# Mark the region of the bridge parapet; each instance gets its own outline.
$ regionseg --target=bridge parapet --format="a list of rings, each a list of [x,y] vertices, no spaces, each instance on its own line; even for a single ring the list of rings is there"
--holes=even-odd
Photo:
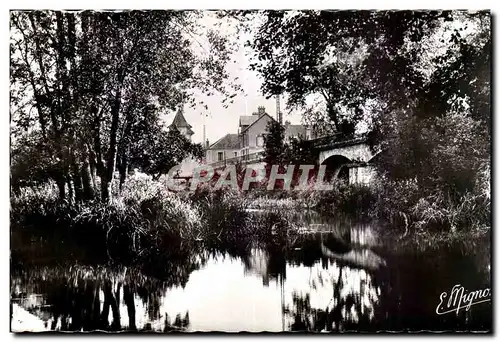
[[[224,167],[227,165],[243,164],[244,165],[252,163],[256,163],[262,161],[264,157],[264,156],[263,152],[257,152],[249,154],[226,159],[209,164],[211,166],[215,169],[218,168]]]
[[[319,150],[330,149],[338,147],[348,146],[363,143],[368,140],[366,135],[347,136],[340,133],[335,134],[315,139],[308,141],[311,143],[311,147]]]
[[[357,163],[361,162],[366,163],[374,156],[369,145],[367,135],[360,135],[348,137],[339,135],[325,137],[310,142],[314,143],[311,147],[319,151],[319,164],[321,164],[330,157],[335,155],[342,156],[353,162]]]

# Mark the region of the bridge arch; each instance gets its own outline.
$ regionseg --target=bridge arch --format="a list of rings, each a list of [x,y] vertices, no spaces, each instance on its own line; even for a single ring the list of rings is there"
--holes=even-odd
[[[352,160],[342,155],[332,155],[327,158],[320,164],[326,165],[326,173],[325,178],[328,180],[340,179],[348,182],[349,178],[349,172],[348,165],[352,164]]]
[[[359,143],[357,144],[335,147],[321,151],[320,150],[318,164],[323,164],[323,162],[332,156],[339,155],[351,160],[351,162],[362,162],[366,163],[374,156],[368,144],[364,143]]]

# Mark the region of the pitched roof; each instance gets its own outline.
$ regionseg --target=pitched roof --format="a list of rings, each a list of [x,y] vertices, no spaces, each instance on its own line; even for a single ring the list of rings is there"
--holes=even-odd
[[[239,125],[240,126],[248,126],[255,122],[259,117],[256,115],[252,115],[248,116],[240,116]]]
[[[183,111],[182,106],[177,112],[170,126],[174,126],[178,128],[186,127],[190,129],[189,130],[193,127],[192,126],[188,124],[183,114]]]
[[[261,119],[266,116],[270,118],[271,120],[275,121],[277,121],[268,114],[266,113],[262,115],[261,115],[255,120],[247,127],[240,132],[241,133],[245,132],[246,131],[257,122]]]
[[[238,134],[226,134],[225,136],[221,138],[210,146],[209,149],[238,149],[239,147],[239,143]]]
[[[208,149],[239,149],[239,143],[238,134],[226,134],[226,135],[211,145]]]

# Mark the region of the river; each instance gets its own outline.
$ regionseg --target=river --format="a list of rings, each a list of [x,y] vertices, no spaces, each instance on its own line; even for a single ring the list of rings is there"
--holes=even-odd
[[[436,313],[441,293],[450,291],[454,285],[460,285],[469,291],[490,288],[490,247],[488,239],[451,244],[422,245],[400,244],[397,238],[387,239],[376,222],[358,222],[328,218],[309,213],[299,219],[301,235],[288,250],[266,246],[250,246],[243,252],[201,248],[195,251],[185,251],[182,257],[163,260],[153,267],[141,268],[71,261],[29,264],[15,263],[11,267],[11,330],[16,331],[52,331],[134,330],[164,332],[169,331],[277,332],[286,331],[346,332],[355,331],[489,331],[492,327],[492,302],[486,302],[464,309],[441,315]],[[350,242],[349,247],[339,246],[337,240],[347,237]]]

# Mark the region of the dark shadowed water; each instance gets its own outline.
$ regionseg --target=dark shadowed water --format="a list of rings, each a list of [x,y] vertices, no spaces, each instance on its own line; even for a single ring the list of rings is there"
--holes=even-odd
[[[164,260],[161,275],[143,268],[96,265],[78,265],[71,262],[29,264],[15,263],[11,271],[11,330],[16,331],[34,330],[90,331],[94,330],[203,331],[253,332],[308,331],[440,331],[490,331],[492,326],[492,302],[485,302],[442,315],[435,313],[442,292],[450,293],[454,285],[461,285],[468,292],[490,288],[490,259],[489,240],[467,241],[459,244],[399,245],[397,239],[381,238],[380,229],[376,224],[361,224],[322,218],[311,214],[301,217],[301,236],[290,243],[291,247],[286,250],[267,246],[249,246],[244,252],[232,253],[216,250],[187,251],[183,256]]]

